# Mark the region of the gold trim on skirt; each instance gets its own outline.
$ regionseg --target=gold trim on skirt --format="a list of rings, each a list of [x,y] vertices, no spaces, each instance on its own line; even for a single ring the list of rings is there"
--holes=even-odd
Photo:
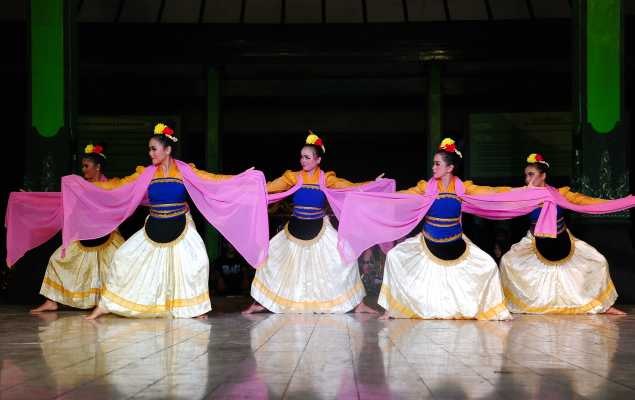
[[[286,230],[278,233],[270,242],[268,260],[257,270],[251,289],[251,295],[257,302],[274,313],[344,313],[356,307],[365,298],[365,291],[359,275],[357,263],[344,264],[337,249],[337,233],[325,217],[321,233],[316,238],[305,241],[296,238],[292,239]]]
[[[378,303],[387,310],[390,316],[397,318],[452,319],[504,320],[512,318],[504,304],[504,297],[496,264],[493,259],[470,241],[467,237],[463,236],[466,246],[466,252],[457,260],[441,260],[431,255],[421,234],[399,244],[388,253],[384,270],[384,277]]]
[[[72,243],[66,250],[65,257],[61,258],[61,247],[56,250],[50,258],[41,287],[40,294],[56,302],[73,307],[83,309],[88,309],[96,306],[100,298],[102,283],[105,279],[116,250],[124,243],[123,237],[115,230],[110,236],[108,240],[102,244],[94,247],[87,247],[82,245],[77,241]]]
[[[569,233],[572,242],[570,256],[557,262],[546,262],[535,249],[535,239],[529,232],[521,241],[513,245],[509,251],[502,257],[500,265],[501,275],[508,308],[515,313],[546,314],[569,314],[602,313],[612,306],[617,298],[617,293],[611,279],[607,261],[596,249]]]
[[[209,262],[203,241],[197,232],[190,214],[186,215],[186,228],[178,239],[158,246],[147,238],[144,227],[135,233],[115,254],[108,277],[105,283],[100,305],[115,314],[130,317],[168,317],[187,318],[201,315],[211,310],[208,288]]]

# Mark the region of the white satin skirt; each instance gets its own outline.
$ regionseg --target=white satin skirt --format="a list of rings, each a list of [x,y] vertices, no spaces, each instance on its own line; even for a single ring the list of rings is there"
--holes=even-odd
[[[50,257],[41,288],[40,294],[53,301],[69,306],[82,309],[87,309],[95,307],[99,301],[102,289],[102,282],[106,279],[107,272],[116,251],[124,242],[123,237],[116,231],[111,233],[109,239],[100,245],[92,247],[85,247],[79,242],[73,242],[66,250],[65,258],[61,256],[61,246]]]
[[[504,320],[512,318],[505,305],[497,265],[491,257],[475,245],[465,235],[466,251],[456,260],[443,260],[433,255],[428,248],[421,233],[401,243],[388,252],[384,272],[383,283],[378,302],[393,318],[452,319]]]
[[[209,262],[203,241],[198,233],[191,217],[188,212],[185,229],[177,239],[168,243],[156,243],[148,237],[144,227],[138,231],[123,244],[115,254],[104,288],[100,305],[112,313],[129,317],[163,317],[190,318],[204,314],[211,310],[211,306],[208,289]]]
[[[501,276],[508,307],[512,313],[545,314],[569,314],[600,313],[604,312],[613,305],[618,295],[611,279],[607,262],[604,256],[593,247],[569,233],[571,240],[571,253],[561,261],[548,261],[537,251],[533,235],[529,232],[522,240],[514,245],[501,259]]]
[[[321,232],[312,240],[303,240],[293,237],[288,230],[288,225],[270,241],[268,258],[264,265],[257,270],[251,289],[251,296],[265,308],[275,313],[346,313],[361,303],[366,294],[359,275],[357,261],[344,265],[337,248],[337,232],[325,217]]]

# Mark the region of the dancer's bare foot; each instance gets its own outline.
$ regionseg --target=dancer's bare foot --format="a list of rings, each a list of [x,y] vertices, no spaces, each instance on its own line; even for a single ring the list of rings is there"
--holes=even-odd
[[[30,310],[30,314],[37,314],[48,311],[57,311],[59,306],[58,307],[58,303],[52,300],[48,299],[46,299],[46,300],[43,304],[38,307],[34,309]]]
[[[208,317],[207,313],[205,313],[200,315],[192,318],[195,318],[193,319],[203,320],[207,320],[208,318]]]
[[[245,310],[241,312],[241,314],[245,315],[262,312],[266,311],[266,309],[261,305],[255,302],[254,302]]]
[[[379,317],[378,316],[378,320],[389,320],[391,318],[388,312],[387,311],[385,312]]]
[[[100,317],[101,316],[109,313],[109,311],[104,308],[100,306],[96,306],[93,310],[91,314],[85,317],[83,317],[87,320],[94,320]]]
[[[605,314],[614,315],[627,315],[627,313],[614,307],[610,307],[609,309],[605,311]]]
[[[378,315],[379,313],[378,311],[368,306],[363,302],[362,302],[356,306],[353,311],[355,313],[361,313],[374,314]]]

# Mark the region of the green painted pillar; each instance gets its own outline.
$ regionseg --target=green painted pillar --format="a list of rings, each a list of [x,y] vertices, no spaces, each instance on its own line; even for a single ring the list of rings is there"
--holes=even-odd
[[[220,152],[220,118],[221,114],[220,105],[220,75],[217,69],[210,68],[207,75],[207,116],[206,139],[205,155],[206,159],[206,169],[211,172],[218,173],[221,167]],[[212,261],[220,255],[220,235],[211,225],[207,224],[205,238],[205,242],[210,261]]]
[[[574,68],[576,72],[575,90],[577,125],[574,140],[576,146],[574,188],[592,196],[608,198],[621,197],[629,192],[627,154],[630,147],[627,129],[623,120],[623,20],[621,0],[580,0],[574,2],[575,19],[574,24],[576,55]]]
[[[428,107],[427,118],[428,137],[427,144],[427,159],[426,171],[430,171],[433,160],[433,153],[442,139],[442,90],[441,67],[440,63],[433,62],[428,64],[428,79],[427,102]]]
[[[59,179],[62,175],[70,173],[74,164],[72,154],[72,127],[74,123],[74,75],[73,61],[75,37],[74,9],[72,0],[31,0],[29,17],[30,39],[30,121],[32,129],[27,139],[28,151],[26,155],[26,167],[25,186],[30,189],[50,191],[59,189]]]

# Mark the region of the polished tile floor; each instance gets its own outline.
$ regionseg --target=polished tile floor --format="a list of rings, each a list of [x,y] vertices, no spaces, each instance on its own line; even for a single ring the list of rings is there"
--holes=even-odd
[[[211,314],[208,320],[127,319],[108,316],[95,323],[84,321],[82,312],[64,311],[33,318],[23,307],[0,306],[0,399],[192,399],[207,398],[230,399],[426,399],[502,398],[507,399],[635,399],[635,316],[519,316],[512,322],[442,321],[396,320],[383,322],[369,316],[351,315],[283,315],[261,314],[247,318],[237,313]]]

